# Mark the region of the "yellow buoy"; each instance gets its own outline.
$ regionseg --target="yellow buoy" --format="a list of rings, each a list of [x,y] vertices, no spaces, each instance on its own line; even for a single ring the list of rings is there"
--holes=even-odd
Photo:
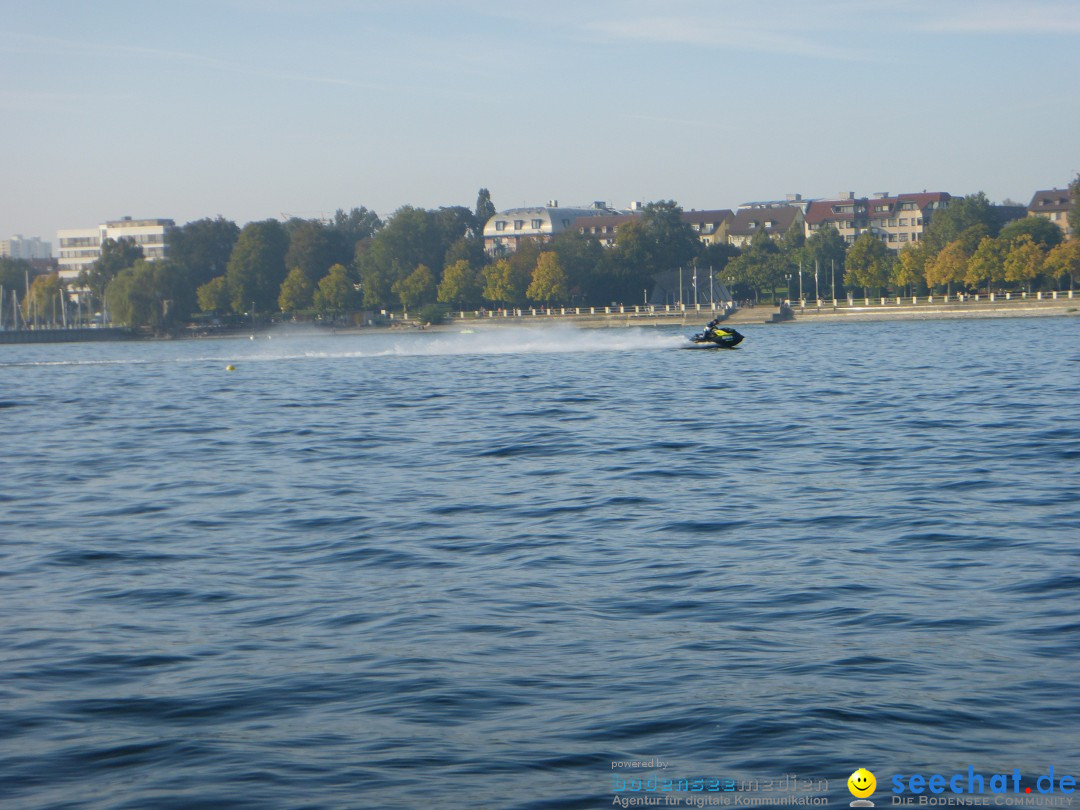
[[[225,370],[228,371],[233,371],[235,370],[235,366],[231,364],[226,366]]]

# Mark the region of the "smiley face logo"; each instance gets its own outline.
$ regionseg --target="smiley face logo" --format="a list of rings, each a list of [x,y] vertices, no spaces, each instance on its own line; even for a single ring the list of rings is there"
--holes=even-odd
[[[861,798],[866,798],[873,794],[876,788],[876,779],[873,773],[864,768],[860,768],[851,774],[847,782],[849,790],[854,797]]]

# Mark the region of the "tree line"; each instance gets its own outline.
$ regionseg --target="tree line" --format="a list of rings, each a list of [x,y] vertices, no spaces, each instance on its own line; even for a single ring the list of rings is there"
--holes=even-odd
[[[77,285],[91,296],[90,305],[108,312],[113,323],[168,329],[187,323],[198,312],[237,317],[283,313],[284,317],[339,317],[361,309],[398,308],[429,313],[437,310],[548,305],[598,305],[638,301],[664,271],[695,265],[726,285],[733,298],[757,300],[798,296],[800,278],[806,297],[831,297],[836,291],[923,294],[929,291],[978,290],[1004,285],[1027,288],[1059,285],[1080,273],[1080,238],[1064,242],[1058,226],[1037,216],[1002,222],[1000,212],[980,191],[934,212],[920,240],[894,252],[872,234],[863,234],[850,245],[830,226],[805,237],[799,226],[775,240],[760,232],[743,250],[727,245],[702,245],[675,201],[656,201],[618,229],[613,247],[604,247],[593,237],[569,230],[546,241],[523,239],[513,253],[493,256],[484,251],[481,230],[495,210],[488,189],[480,189],[474,208],[451,206],[430,210],[404,205],[384,221],[366,207],[338,210],[331,219],[264,220],[240,226],[223,218],[197,220],[168,230],[167,259],[149,262],[131,239],[105,240],[99,259],[80,274]],[[56,275],[36,277],[22,303],[26,311],[46,312],[57,298],[64,301]],[[0,260],[0,284],[11,290],[23,286],[27,268],[16,260]],[[1072,184],[1074,206],[1067,216],[1075,232],[1080,224],[1080,175]]]
[[[874,234],[864,233],[849,245],[832,226],[820,229],[807,238],[797,228],[775,241],[759,232],[745,251],[731,261],[723,276],[736,290],[758,299],[763,294],[797,296],[800,276],[806,298],[830,298],[835,293],[913,295],[964,290],[974,292],[1005,287],[1032,290],[1036,285],[1049,290],[1066,284],[1071,288],[1080,270],[1080,239],[1064,240],[1063,231],[1047,218],[1029,216],[1003,221],[1003,206],[995,206],[981,192],[951,201],[948,206],[934,212],[920,239],[894,252]],[[1075,233],[1080,225],[1080,176],[1072,185],[1074,203],[1067,217]]]
[[[366,207],[337,212],[331,220],[292,219],[251,222],[241,228],[226,219],[201,219],[168,231],[166,260],[147,261],[134,241],[105,240],[98,260],[79,275],[78,285],[118,323],[165,329],[184,324],[198,311],[240,318],[256,313],[301,317],[338,317],[363,309],[401,309],[437,316],[431,307],[462,309],[637,300],[660,271],[703,258],[721,267],[735,251],[725,246],[704,249],[690,227],[681,221],[682,209],[672,200],[647,205],[642,216],[620,228],[615,249],[604,249],[597,240],[572,231],[558,234],[549,241],[524,239],[514,252],[492,257],[483,248],[483,225],[496,212],[488,191],[480,189],[474,209],[454,206],[428,210],[404,205],[384,221]]]

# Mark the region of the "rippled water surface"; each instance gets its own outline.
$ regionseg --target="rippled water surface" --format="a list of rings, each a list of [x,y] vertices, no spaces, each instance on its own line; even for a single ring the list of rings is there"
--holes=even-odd
[[[830,780],[830,806],[847,806],[846,776],[861,765],[879,774],[878,805],[887,804],[889,774],[920,772],[1080,772],[1080,603],[1080,319],[748,326],[738,351],[680,351],[680,333],[664,329],[518,330],[163,343],[0,346],[0,805],[31,808],[604,808],[618,795],[612,761],[662,759],[676,778],[764,778],[792,774]]]

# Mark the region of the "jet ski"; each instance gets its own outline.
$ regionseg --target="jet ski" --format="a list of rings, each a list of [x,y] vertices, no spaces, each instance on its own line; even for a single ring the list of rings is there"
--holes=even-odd
[[[688,339],[699,348],[734,348],[745,338],[742,334],[731,328],[714,326],[692,336]]]

